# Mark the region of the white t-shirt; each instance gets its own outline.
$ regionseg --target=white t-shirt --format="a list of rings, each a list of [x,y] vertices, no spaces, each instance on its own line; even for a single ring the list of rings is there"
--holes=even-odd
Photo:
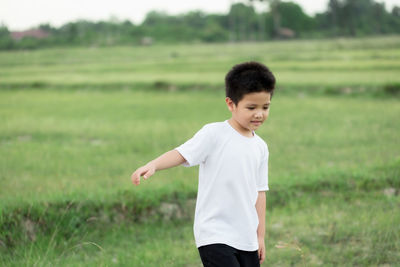
[[[187,167],[199,165],[199,181],[194,223],[194,234],[197,247],[210,244],[221,243],[226,244],[240,250],[253,251],[258,250],[257,228],[259,221],[255,206],[259,191],[268,191],[268,148],[265,142],[253,132],[253,137],[245,137],[235,130],[228,121],[207,124],[190,139],[175,149],[187,160],[183,165]]]

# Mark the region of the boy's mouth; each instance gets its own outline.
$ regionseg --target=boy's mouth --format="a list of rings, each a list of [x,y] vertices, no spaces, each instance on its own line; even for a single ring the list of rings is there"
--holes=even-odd
[[[251,121],[251,123],[257,125],[261,125],[262,123],[262,121]]]

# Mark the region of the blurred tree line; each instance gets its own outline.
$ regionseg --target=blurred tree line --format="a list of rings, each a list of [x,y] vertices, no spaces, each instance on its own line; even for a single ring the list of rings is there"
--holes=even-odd
[[[306,14],[297,3],[274,0],[248,0],[244,2],[232,4],[228,14],[207,14],[200,11],[194,11],[178,15],[169,15],[163,12],[152,11],[147,14],[145,20],[140,24],[136,25],[127,20],[123,22],[114,17],[107,21],[93,22],[82,20],[68,23],[58,28],[53,27],[48,24],[39,25],[39,29],[48,33],[49,37],[43,38],[25,37],[19,40],[14,39],[5,25],[0,25],[0,49],[4,50],[15,49],[32,49],[42,47],[81,45],[102,46],[140,44],[191,42],[261,41],[280,38],[322,38],[344,36],[354,37],[371,35],[400,34],[400,7],[394,7],[391,12],[386,11],[384,4],[378,3],[373,0],[330,0],[325,12],[310,16]],[[254,6],[255,2],[260,2],[266,7],[264,12],[257,12]]]

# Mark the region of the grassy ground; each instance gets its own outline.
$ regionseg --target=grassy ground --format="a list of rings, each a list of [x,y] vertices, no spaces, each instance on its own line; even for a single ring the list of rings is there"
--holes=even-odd
[[[95,86],[124,87],[132,84],[165,83],[176,85],[196,85],[201,84],[223,86],[224,76],[231,66],[243,61],[256,60],[264,62],[275,72],[280,86],[285,87],[301,86],[322,88],[327,86],[360,88],[368,90],[372,87],[381,86],[387,83],[399,83],[400,55],[400,37],[393,37],[360,39],[341,39],[320,41],[300,41],[232,44],[155,46],[147,47],[88,48],[61,49],[49,49],[30,52],[0,52],[0,87],[25,85],[35,87],[56,86],[60,87],[71,86],[81,88]]]
[[[9,91],[0,91],[1,117],[1,127],[0,196],[1,202],[48,200],[78,195],[97,198],[106,192],[116,192],[122,190],[154,190],[154,185],[161,188],[170,183],[181,183],[192,190],[196,189],[196,168],[179,168],[166,172],[162,172],[152,181],[138,189],[132,188],[128,178],[134,169],[162,153],[179,145],[192,136],[205,123],[224,120],[230,117],[224,102],[223,92],[185,92],[85,91],[81,92],[28,90],[15,92]],[[395,99],[366,99],[338,97],[307,97],[297,98],[282,96],[277,93],[272,103],[269,120],[257,133],[268,142],[271,154],[270,163],[271,185],[296,183],[296,176],[305,179],[317,179],[321,175],[379,165],[393,160],[399,156],[400,147],[397,134],[400,130],[400,126],[394,122],[400,113],[400,106]]]
[[[271,66],[278,76],[279,86],[273,98],[269,120],[257,133],[268,142],[270,153],[270,191],[268,195],[266,232],[267,260],[264,266],[354,266],[400,266],[399,207],[400,176],[399,101],[398,96],[378,93],[386,84],[399,82],[400,37],[375,39],[298,42],[277,42],[262,44],[173,46],[130,48],[57,49],[26,52],[0,53],[0,266],[201,266],[193,238],[190,211],[194,208],[185,204],[195,198],[197,186],[197,168],[177,168],[160,172],[136,188],[130,183],[130,175],[138,166],[185,141],[206,123],[230,118],[224,103],[223,76],[232,64],[249,59],[261,60]],[[171,220],[159,215],[160,203],[177,203],[186,213]]]
[[[269,205],[267,213],[267,230],[266,235],[267,257],[265,266],[378,266],[395,266],[399,264],[400,239],[399,215],[397,211],[400,205],[399,198],[385,195],[380,191],[366,193],[359,190],[346,194],[325,190],[323,192],[315,193],[298,191],[297,197],[288,201],[285,205],[277,208]],[[0,261],[6,266],[19,266],[23,265],[34,266],[189,266],[202,266],[194,244],[191,221],[184,221],[159,221],[139,224],[117,223],[112,224],[74,235],[68,239],[56,238],[52,235],[39,237],[35,242],[30,242],[14,249],[13,254],[4,254]]]

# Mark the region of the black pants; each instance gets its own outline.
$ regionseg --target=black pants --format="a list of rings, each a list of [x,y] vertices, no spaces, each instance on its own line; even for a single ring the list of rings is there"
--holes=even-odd
[[[260,265],[258,255],[258,251],[247,251],[239,250],[225,244],[212,244],[210,245],[202,246],[198,248],[201,259],[204,267],[259,267]]]

